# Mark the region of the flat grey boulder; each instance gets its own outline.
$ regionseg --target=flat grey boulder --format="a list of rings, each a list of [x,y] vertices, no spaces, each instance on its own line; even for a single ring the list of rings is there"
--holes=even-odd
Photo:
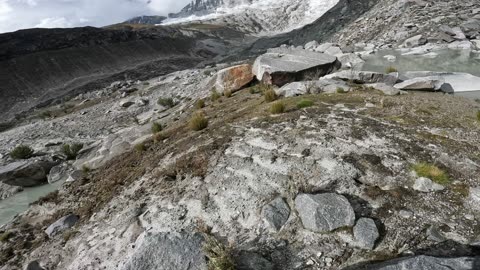
[[[381,91],[384,95],[389,96],[393,96],[401,94],[401,90],[398,89],[392,86],[388,85],[384,83],[377,83],[373,84],[369,84],[366,86],[369,86]]]
[[[245,251],[242,251],[235,259],[236,266],[235,270],[273,270],[274,268],[273,264],[269,261],[257,253]]]
[[[290,215],[290,209],[288,205],[282,197],[278,197],[263,207],[261,214],[266,223],[272,228],[278,232],[281,228],[287,221]]]
[[[72,227],[76,224],[79,219],[79,216],[71,214],[67,215],[68,216],[63,217],[50,225],[45,231],[46,234],[51,238],[58,234],[63,232],[68,229]]]
[[[30,160],[26,160],[18,161],[8,164],[4,166],[0,166],[0,181],[4,183],[12,186],[29,187],[35,186],[43,184],[47,182],[47,174],[50,172],[51,168],[57,164],[57,162],[50,161],[39,159],[34,159]]]
[[[416,35],[416,36],[406,39],[403,44],[406,47],[414,47],[423,45],[427,43],[427,39],[422,36],[424,35]]]
[[[376,72],[366,71],[361,71],[343,70],[326,76],[323,78],[330,79],[338,79],[346,81],[352,81],[356,83],[384,83],[388,85],[394,85],[398,80],[398,73],[394,73],[386,74]]]
[[[267,53],[260,56],[255,60],[253,67],[253,72],[258,80],[268,84],[271,84],[281,86],[294,81],[299,81],[309,76],[323,76],[339,69],[341,64],[335,56],[303,50],[282,48],[275,48],[267,51]]]
[[[421,177],[416,179],[414,185],[413,184],[413,189],[418,191],[426,193],[431,192],[440,191],[445,189],[445,187],[432,181],[431,179],[423,177]]]
[[[123,267],[119,268],[125,270],[199,270],[207,270],[207,263],[202,248],[203,239],[199,234],[176,233],[161,233],[157,234],[147,234]]]
[[[343,227],[353,227],[355,220],[355,214],[353,209],[348,200],[344,196],[332,193],[327,193],[323,194],[314,195],[310,194],[299,194],[295,200],[295,206],[305,228],[314,232],[328,232]]]
[[[420,255],[420,256],[401,258],[388,261],[373,265],[355,268],[361,270],[430,270],[470,270],[479,269],[480,257],[468,257],[446,258],[442,258]]]
[[[428,77],[422,77],[410,79],[400,83],[394,85],[395,88],[403,90],[407,90],[428,91],[440,91],[444,85],[444,81],[441,77],[437,76],[432,76]]]
[[[353,68],[360,69],[366,61],[361,58],[361,57],[354,53],[349,53],[345,54],[340,54],[336,55],[338,59],[341,63],[342,65],[342,69],[349,69]]]
[[[444,83],[441,87],[441,91],[449,93],[456,92],[461,92],[476,91],[480,90],[480,77],[478,77],[468,73],[452,72],[443,72],[421,71],[413,71],[411,72],[407,72],[402,75],[402,79],[412,79],[422,77],[439,77]]]
[[[373,219],[367,218],[360,218],[357,222],[353,229],[354,237],[357,245],[361,248],[370,250],[374,248],[376,240],[380,237],[377,227]]]

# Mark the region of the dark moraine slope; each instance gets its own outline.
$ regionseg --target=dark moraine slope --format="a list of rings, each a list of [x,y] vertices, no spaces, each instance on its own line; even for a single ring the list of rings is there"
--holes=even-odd
[[[232,33],[225,29],[208,32],[165,27],[127,26],[118,25],[113,27],[103,29],[90,27],[66,29],[29,29],[0,35],[0,114],[3,116],[1,122],[32,108],[43,105],[55,100],[85,91],[97,89],[115,80],[124,79],[145,79],[179,70],[193,67],[202,61],[209,60],[222,53],[227,44],[218,36],[228,32],[230,36],[242,38],[240,33]]]

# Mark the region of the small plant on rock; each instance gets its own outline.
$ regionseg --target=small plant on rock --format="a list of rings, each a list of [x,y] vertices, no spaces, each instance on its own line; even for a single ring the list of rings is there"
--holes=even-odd
[[[311,100],[307,99],[304,99],[300,100],[297,104],[297,108],[300,109],[310,107],[314,105],[314,102]]]
[[[34,154],[34,150],[30,147],[25,145],[20,145],[16,147],[10,152],[10,156],[14,159],[26,159],[30,158]]]
[[[64,153],[67,158],[67,160],[74,160],[77,158],[78,154],[83,148],[83,144],[77,143],[73,143],[75,144],[64,144],[62,148],[62,152]]]
[[[156,122],[152,123],[152,125],[151,130],[153,134],[155,134],[161,132],[163,130],[163,126],[159,123]]]
[[[278,102],[273,103],[270,108],[270,112],[273,114],[279,114],[284,113],[286,108],[285,103],[281,101],[276,101]]]
[[[235,265],[234,261],[232,257],[232,253],[231,248],[227,247],[221,243],[213,236],[209,234],[204,233],[205,242],[204,243],[203,249],[208,260],[208,270],[235,270]]]
[[[386,68],[385,71],[387,74],[391,73],[398,72],[398,71],[395,67],[391,66],[390,66]]]
[[[175,106],[176,104],[174,100],[172,99],[174,98],[160,98],[157,100],[157,104],[161,105],[162,106],[167,108],[171,108]]]
[[[341,87],[337,87],[336,92],[337,93],[342,94],[346,93],[345,89]]]
[[[204,129],[208,127],[208,120],[205,116],[203,112],[196,112],[192,117],[190,120],[189,125],[190,129],[194,130],[195,131],[199,131]]]
[[[449,177],[446,172],[441,169],[435,165],[423,162],[414,164],[413,169],[419,177],[425,177],[430,179],[436,183],[443,185],[446,185],[450,183],[450,181]]]

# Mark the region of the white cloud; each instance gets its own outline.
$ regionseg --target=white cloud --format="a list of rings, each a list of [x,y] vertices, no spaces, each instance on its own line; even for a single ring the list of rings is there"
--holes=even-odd
[[[0,33],[14,31],[20,29],[38,27],[47,28],[85,26],[88,25],[98,27],[121,22],[133,17],[143,15],[165,15],[170,12],[176,12],[192,0],[0,0]]]

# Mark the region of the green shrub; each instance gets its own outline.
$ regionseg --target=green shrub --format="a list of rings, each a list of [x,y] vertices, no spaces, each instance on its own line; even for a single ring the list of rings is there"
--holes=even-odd
[[[391,66],[390,66],[386,68],[385,71],[387,74],[391,73],[398,72],[398,71],[395,67]]]
[[[139,143],[135,145],[135,150],[137,150],[139,152],[143,152],[147,150],[147,148],[145,144],[146,143]]]
[[[341,87],[337,87],[336,92],[337,93],[341,94],[346,93],[345,89]]]
[[[205,241],[203,247],[205,254],[208,259],[208,270],[235,270],[235,264],[232,255],[231,248],[225,246],[216,239],[216,238],[209,234],[204,234]]]
[[[285,112],[286,107],[284,103],[285,102],[280,101],[276,101],[278,102],[273,103],[270,108],[270,112],[273,114],[280,114]]]
[[[163,126],[159,123],[156,122],[152,123],[152,125],[151,130],[153,134],[155,134],[161,132],[163,130]]]
[[[197,109],[201,109],[205,107],[205,100],[201,99],[200,99],[196,102],[195,107]]]
[[[221,98],[221,95],[215,90],[217,89],[213,89],[211,92],[211,101],[213,101],[213,102]]]
[[[34,150],[30,147],[25,145],[20,145],[16,147],[10,152],[10,156],[14,159],[26,159],[30,158],[34,154]]]
[[[82,171],[85,173],[89,173],[91,170],[92,169],[88,166],[84,164],[82,167]]]
[[[204,129],[208,127],[208,120],[205,116],[203,112],[197,112],[196,111],[190,120],[189,124],[190,128],[191,129],[195,131],[199,131]]]
[[[175,106],[176,104],[174,100],[172,99],[174,98],[160,98],[157,100],[157,104],[161,105],[162,106],[167,108],[171,108]]]
[[[13,236],[13,233],[11,232],[7,231],[1,234],[0,235],[0,242],[4,242],[9,241],[7,240]]]
[[[226,98],[230,98],[232,95],[232,91],[227,89],[227,90],[224,91],[224,95]]]
[[[297,104],[297,108],[300,109],[310,107],[314,105],[314,102],[310,100],[306,99],[304,99],[300,100]]]
[[[449,184],[450,182],[449,176],[448,176],[446,172],[434,165],[423,162],[422,163],[418,163],[413,166],[413,169],[419,177],[425,177],[430,179],[436,183],[443,185]]]
[[[62,152],[64,153],[67,158],[67,160],[74,160],[77,158],[78,154],[83,148],[83,144],[77,143],[73,144],[64,144],[62,148]]]

